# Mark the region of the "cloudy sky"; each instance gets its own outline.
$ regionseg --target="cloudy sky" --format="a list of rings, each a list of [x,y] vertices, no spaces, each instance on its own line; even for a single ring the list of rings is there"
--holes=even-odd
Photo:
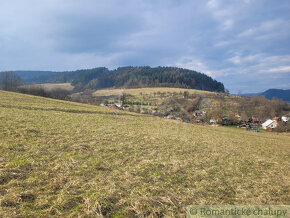
[[[290,89],[290,4],[289,0],[166,0],[13,0],[1,0],[0,5],[0,71],[9,70],[71,70],[104,66],[111,69],[121,66],[137,66],[141,65],[158,66],[176,66],[195,70],[209,75],[221,82],[233,93],[240,91],[245,92],[259,92],[271,88]]]

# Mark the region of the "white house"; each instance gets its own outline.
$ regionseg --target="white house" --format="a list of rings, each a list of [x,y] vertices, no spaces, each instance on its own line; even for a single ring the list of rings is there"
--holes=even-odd
[[[262,126],[264,129],[271,128],[276,128],[277,126],[277,121],[269,119],[263,123]]]
[[[287,116],[282,116],[281,119],[282,121],[287,122],[289,121],[289,117]]]
[[[122,107],[122,103],[114,103],[114,104],[117,108],[121,108]]]
[[[216,124],[218,122],[214,119],[210,119],[210,124]]]

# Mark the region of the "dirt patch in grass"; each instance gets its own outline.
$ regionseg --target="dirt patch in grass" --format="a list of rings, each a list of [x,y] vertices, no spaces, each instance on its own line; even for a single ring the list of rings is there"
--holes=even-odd
[[[32,168],[31,164],[24,164],[26,165],[22,165],[19,167],[14,168],[10,169],[7,169],[2,172],[1,171],[0,178],[0,185],[3,185],[9,182],[14,179],[24,180],[28,175],[27,175],[32,169]]]
[[[30,193],[22,193],[20,196],[21,201],[24,202],[30,202],[31,203],[35,201],[36,200],[36,196],[34,194]]]
[[[11,200],[2,200],[1,203],[1,207],[6,207],[15,208],[19,206],[19,203],[15,202]]]

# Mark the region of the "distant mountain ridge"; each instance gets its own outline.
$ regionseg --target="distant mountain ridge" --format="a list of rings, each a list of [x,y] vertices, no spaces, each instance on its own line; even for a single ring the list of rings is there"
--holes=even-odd
[[[269,89],[261,93],[250,93],[244,94],[242,95],[246,96],[263,95],[264,96],[268,99],[276,98],[281,99],[287,102],[290,102],[290,89],[285,90],[281,89]]]
[[[225,90],[223,84],[202,73],[186,69],[173,67],[134,67],[128,66],[130,67],[120,67],[114,70],[110,70],[104,67],[102,67],[91,69],[61,72],[41,71],[14,71],[27,83],[62,83],[69,82],[77,88],[80,89],[98,89],[115,87],[120,88],[161,87],[189,88],[209,91],[224,92]]]
[[[272,99],[273,97],[281,99],[285,101],[290,102],[290,89],[286,90],[280,89],[269,89],[267,90],[260,95],[264,95],[267,99]]]

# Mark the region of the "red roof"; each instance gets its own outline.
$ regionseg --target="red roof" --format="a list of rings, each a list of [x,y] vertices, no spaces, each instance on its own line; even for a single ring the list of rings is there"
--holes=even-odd
[[[259,121],[259,118],[256,116],[252,116],[252,121]]]

